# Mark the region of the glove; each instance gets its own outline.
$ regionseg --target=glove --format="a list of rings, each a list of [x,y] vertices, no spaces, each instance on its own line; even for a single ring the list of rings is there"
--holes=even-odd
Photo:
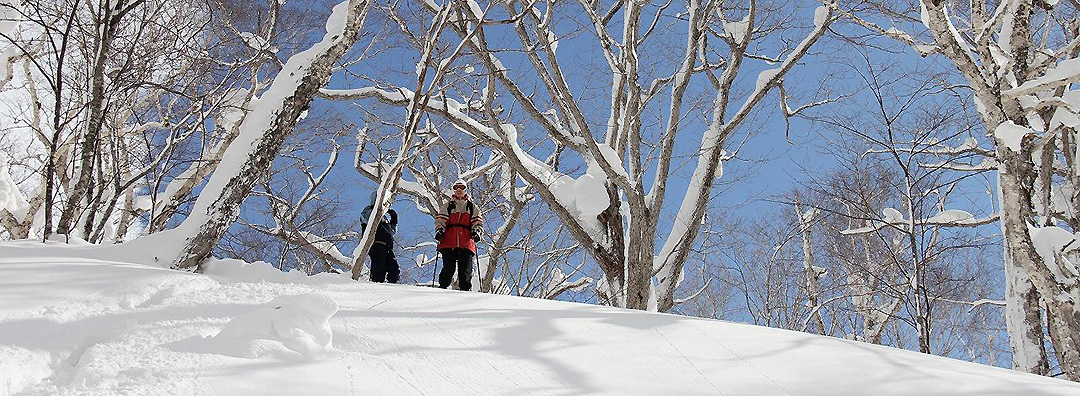
[[[388,214],[390,217],[390,222],[394,224],[398,223],[398,217],[397,213],[394,209],[390,209],[388,210]]]
[[[481,229],[471,229],[470,232],[471,237],[474,242],[479,242],[482,231]]]
[[[435,237],[436,241],[441,241],[443,238],[444,234],[444,230],[442,229],[437,229],[435,233]]]

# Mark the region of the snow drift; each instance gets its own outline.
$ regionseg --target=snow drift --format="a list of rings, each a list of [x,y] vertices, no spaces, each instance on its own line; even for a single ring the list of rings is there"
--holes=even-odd
[[[27,243],[0,243],[0,396],[17,395],[363,394],[376,395],[577,394],[646,395],[672,394],[783,395],[1080,395],[1080,384],[853,341],[733,323],[596,306],[398,285],[370,284],[328,274],[291,283],[296,274],[270,273],[266,264],[216,260],[205,275],[180,272],[115,259],[79,258],[78,248]]]

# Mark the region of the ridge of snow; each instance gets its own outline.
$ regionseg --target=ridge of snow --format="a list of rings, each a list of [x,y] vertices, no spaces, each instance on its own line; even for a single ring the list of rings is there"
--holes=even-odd
[[[284,272],[257,282],[243,274],[267,265],[220,259],[207,266],[219,275],[189,273],[124,262],[123,250],[114,249],[104,260],[81,258],[87,248],[23,242],[2,242],[0,254],[0,395],[111,394],[140,395],[181,394],[428,394],[451,395],[498,394],[796,394],[808,396],[994,394],[1021,394],[1035,396],[1076,395],[1080,385],[1067,381],[860,342],[751,325],[555,301],[352,281],[338,274],[310,278],[308,284],[291,283]],[[219,271],[254,266],[227,276]]]

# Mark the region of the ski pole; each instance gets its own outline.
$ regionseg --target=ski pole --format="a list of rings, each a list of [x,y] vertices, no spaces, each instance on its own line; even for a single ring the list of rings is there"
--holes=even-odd
[[[437,287],[436,280],[436,274],[441,254],[442,253],[437,250],[436,260],[436,264],[433,268],[433,276],[432,280],[433,284],[432,287]]]

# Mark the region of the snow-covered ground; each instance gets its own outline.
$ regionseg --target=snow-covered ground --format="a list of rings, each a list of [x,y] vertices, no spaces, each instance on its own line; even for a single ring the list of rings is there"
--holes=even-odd
[[[0,243],[0,395],[355,395],[520,395],[909,395],[1080,395],[1080,384],[869,344],[741,324],[551,301],[451,291],[402,285],[377,285],[332,275],[309,277],[280,273],[270,267],[225,260],[212,264],[207,275],[189,274],[123,261],[125,254],[98,248],[50,246],[34,243]]]

